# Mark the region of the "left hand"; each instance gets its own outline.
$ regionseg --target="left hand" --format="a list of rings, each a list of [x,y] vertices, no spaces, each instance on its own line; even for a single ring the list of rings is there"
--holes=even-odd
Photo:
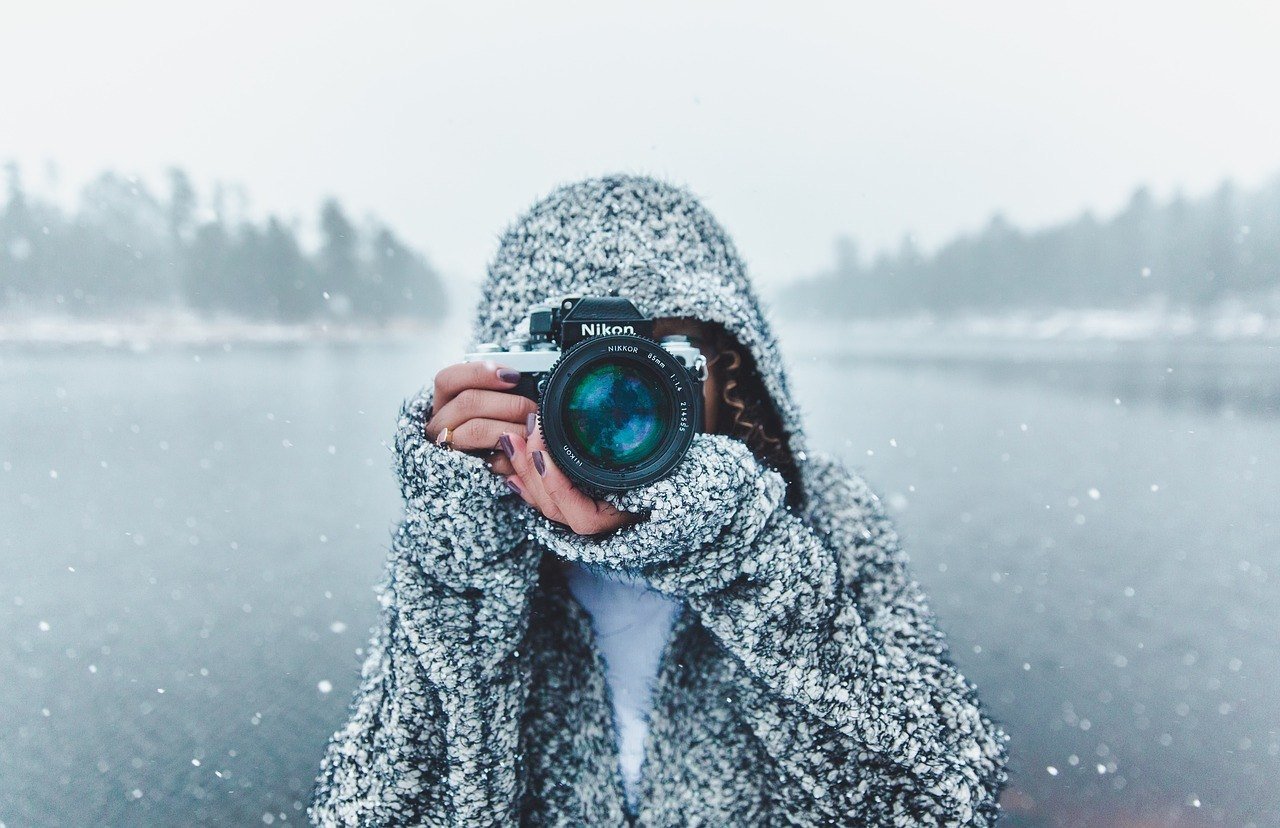
[[[621,511],[606,501],[596,500],[579,490],[551,460],[539,430],[526,437],[517,433],[506,432],[500,444],[516,472],[507,477],[508,485],[516,489],[521,497],[550,520],[566,525],[574,532],[581,535],[591,535],[609,532],[638,522],[642,515]]]

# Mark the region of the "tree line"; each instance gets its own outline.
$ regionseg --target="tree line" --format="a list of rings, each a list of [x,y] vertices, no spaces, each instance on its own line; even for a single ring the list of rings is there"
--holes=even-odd
[[[325,200],[311,228],[271,215],[259,221],[243,217],[243,194],[220,186],[203,199],[184,170],[170,169],[163,194],[157,194],[139,179],[107,171],[87,185],[71,211],[25,190],[18,166],[8,164],[8,195],[0,215],[0,310],[33,313],[60,311],[75,315],[111,317],[151,308],[186,309],[208,316],[226,315],[261,321],[298,322],[328,320],[380,323],[399,318],[436,321],[446,313],[446,297],[440,278],[423,257],[382,223],[372,219],[356,225],[336,199]],[[319,243],[308,247],[298,237],[312,228]]]
[[[314,226],[271,216],[258,221],[243,217],[243,194],[219,186],[202,199],[185,172],[171,169],[161,195],[136,178],[107,172],[87,185],[71,211],[25,190],[17,165],[9,164],[7,197],[0,215],[0,313],[63,311],[82,316],[116,316],[147,308],[183,308],[204,314],[289,322],[332,320],[379,323],[402,317],[436,322],[446,313],[446,295],[436,271],[387,226],[372,219],[356,225],[336,199],[323,202]],[[1160,204],[1145,187],[1136,190],[1122,211],[1103,221],[1087,211],[1075,220],[1033,231],[1019,229],[997,214],[980,232],[961,236],[925,256],[908,237],[897,249],[865,262],[852,238],[837,239],[833,263],[822,272],[791,285],[779,300],[781,311],[841,317],[1078,307],[1129,307],[1154,298],[1189,309],[1208,307],[1227,299],[1273,301],[1280,295],[1280,180],[1246,193],[1226,182],[1210,195],[1191,201],[1178,194]],[[299,237],[310,230],[318,242],[304,246]]]
[[[1028,310],[1054,308],[1128,308],[1151,300],[1189,309],[1211,307],[1225,300],[1280,302],[1280,182],[1278,178],[1260,189],[1242,193],[1228,181],[1207,197],[1191,200],[1177,194],[1160,204],[1145,187],[1135,191],[1125,207],[1105,221],[1087,211],[1074,220],[1034,231],[1019,229],[997,214],[980,232],[959,237],[926,256],[907,238],[898,249],[865,261],[851,238],[838,239],[831,267],[789,288],[779,301],[781,311],[845,318],[930,312],[940,315],[968,311]]]

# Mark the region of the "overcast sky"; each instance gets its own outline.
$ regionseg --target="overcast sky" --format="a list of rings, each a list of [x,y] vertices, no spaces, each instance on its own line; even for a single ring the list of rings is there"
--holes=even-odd
[[[217,179],[244,184],[256,210],[311,215],[323,195],[339,195],[357,217],[371,211],[386,219],[452,278],[477,279],[506,223],[557,182],[614,170],[653,173],[691,186],[729,228],[759,278],[772,284],[822,268],[838,233],[854,235],[867,252],[894,245],[908,231],[926,248],[985,223],[995,210],[1028,227],[1069,217],[1088,207],[1107,214],[1144,181],[1158,194],[1206,192],[1225,176],[1250,186],[1280,172],[1280,112],[1274,85],[1280,74],[1280,6],[1261,2],[865,4],[639,3],[623,8],[600,3],[446,4],[360,2],[327,12],[320,3],[232,2],[199,5],[163,2],[66,3],[31,0],[0,11],[0,159],[17,159],[36,185],[47,161],[57,162],[66,193],[103,168],[139,173],[155,181],[167,165],[183,165],[204,188]]]

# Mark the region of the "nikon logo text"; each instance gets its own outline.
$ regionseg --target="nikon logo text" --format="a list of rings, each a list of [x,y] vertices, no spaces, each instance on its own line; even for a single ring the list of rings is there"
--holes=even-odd
[[[611,325],[603,323],[585,323],[581,325],[581,334],[583,337],[592,336],[615,335],[626,334],[634,335],[635,331],[634,327],[630,325]]]

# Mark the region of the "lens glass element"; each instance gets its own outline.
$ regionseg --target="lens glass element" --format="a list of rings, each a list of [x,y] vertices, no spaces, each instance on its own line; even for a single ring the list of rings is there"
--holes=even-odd
[[[657,375],[637,365],[604,362],[591,365],[571,380],[566,395],[566,423],[571,441],[588,462],[612,469],[627,467],[645,461],[660,445],[674,412]]]

